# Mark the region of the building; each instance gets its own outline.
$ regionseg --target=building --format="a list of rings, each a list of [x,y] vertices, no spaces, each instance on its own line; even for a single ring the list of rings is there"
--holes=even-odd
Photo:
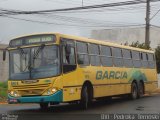
[[[91,34],[91,38],[101,40],[105,40],[115,42],[121,44],[127,43],[130,44],[133,42],[139,41],[140,43],[144,43],[145,41],[145,29],[144,27],[141,27],[137,28],[122,28],[110,29],[94,30],[93,30]],[[160,46],[160,28],[155,27],[151,27],[150,30],[150,45],[152,48],[156,48],[159,44]]]
[[[6,81],[8,78],[8,69],[9,71],[8,66],[8,56],[7,54],[6,61],[3,61],[3,50],[8,46],[4,44],[0,44],[0,83],[2,81]]]

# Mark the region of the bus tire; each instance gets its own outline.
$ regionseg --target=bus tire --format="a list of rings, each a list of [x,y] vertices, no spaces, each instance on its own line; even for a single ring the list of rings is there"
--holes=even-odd
[[[48,103],[40,103],[40,108],[41,110],[45,110],[48,109],[49,105]]]
[[[81,94],[81,99],[80,104],[82,109],[87,109],[88,107],[89,101],[89,97],[88,88],[85,84],[85,86],[83,86]]]
[[[142,82],[139,83],[138,96],[136,97],[141,98],[143,96],[144,92],[144,86]]]
[[[130,98],[133,100],[137,99],[138,95],[138,88],[136,83],[134,81],[131,86],[131,91]]]

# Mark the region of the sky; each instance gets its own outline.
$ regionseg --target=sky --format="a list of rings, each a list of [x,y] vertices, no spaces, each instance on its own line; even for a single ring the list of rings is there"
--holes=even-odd
[[[117,7],[111,8],[113,7],[107,8],[95,9],[79,11],[59,12],[54,13],[45,15],[21,15],[11,16],[19,19],[7,18],[3,16],[0,16],[0,42],[8,44],[11,39],[18,36],[35,33],[50,32],[56,32],[73,35],[81,36],[91,38],[91,31],[97,29],[114,29],[118,27],[133,25],[140,25],[145,24],[145,12],[146,4],[139,4],[141,5],[125,6]],[[112,3],[126,1],[130,0],[83,0],[83,5],[81,0],[0,0],[0,9],[19,10],[28,11],[39,10],[43,10],[58,9],[75,7],[93,5]],[[155,3],[151,3],[151,18],[160,8],[160,1]],[[160,12],[151,20],[151,24],[158,26],[160,26]],[[18,20],[21,19],[34,20],[31,22],[22,20]],[[33,21],[48,22],[46,23],[38,23]]]

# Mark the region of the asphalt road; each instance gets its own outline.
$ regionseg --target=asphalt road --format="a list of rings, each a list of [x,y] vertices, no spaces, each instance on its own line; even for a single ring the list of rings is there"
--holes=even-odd
[[[46,111],[44,111],[40,110],[39,105],[35,104],[14,104],[10,105],[6,104],[0,105],[0,114],[2,115],[1,117],[9,115],[7,116],[12,117],[16,117],[17,114],[18,116],[18,120],[31,119],[35,120],[48,119],[57,119],[55,120],[62,119],[66,119],[64,120],[71,119],[69,120],[74,119],[78,120],[79,119],[88,120],[88,118],[93,119],[102,119],[102,114],[108,115],[109,114],[156,114],[160,113],[160,94],[155,94],[157,95],[146,96],[140,99],[134,100],[130,100],[122,98],[115,98],[108,102],[104,101],[95,101],[91,107],[87,110],[81,110],[78,105],[74,104],[63,104],[56,106],[52,106]],[[14,116],[11,115],[16,115]]]

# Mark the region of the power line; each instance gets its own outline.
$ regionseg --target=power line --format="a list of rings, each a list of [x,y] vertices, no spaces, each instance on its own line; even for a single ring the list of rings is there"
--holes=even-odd
[[[56,22],[52,23],[54,22],[39,21],[28,19],[13,17],[4,15],[4,17],[10,18],[13,19],[25,21],[30,22],[38,23],[51,25],[52,24],[61,26],[65,26],[78,27],[88,27],[88,28],[92,27],[96,28],[94,27],[102,27],[100,28],[108,27],[112,28],[119,27],[131,27],[144,26],[144,24],[131,25],[127,25],[119,26],[121,25],[117,26],[91,26],[85,25],[81,26],[83,25],[69,24],[55,23]]]
[[[160,26],[154,25],[152,24],[151,26],[153,27],[160,28]]]
[[[3,13],[0,14],[15,14],[13,15],[20,14],[38,14],[51,13],[55,12],[70,11],[84,10],[91,9],[103,8],[112,7],[125,6],[132,5],[133,5],[145,3],[147,2],[143,0],[135,0],[133,1],[127,1],[123,2],[111,3],[107,4],[95,5],[89,6],[77,7],[69,8],[59,9],[47,10],[31,11],[24,11],[12,10],[8,10],[2,9],[0,10],[5,12]],[[160,0],[151,0],[151,2],[159,2]]]
[[[160,12],[160,8],[150,19],[151,20]]]
[[[106,23],[117,25],[128,24],[133,24],[131,25],[136,24],[140,24],[138,23],[132,23],[120,22],[106,21],[99,20],[89,19],[79,18],[75,17],[71,17],[56,15],[49,15],[44,14],[40,15],[37,15],[42,17],[43,15],[43,18],[46,17],[48,18],[61,20],[67,22],[79,22],[85,24],[95,24],[104,25],[105,27]]]
[[[132,23],[120,22],[106,21],[99,20],[89,19],[80,18],[74,17],[63,16],[57,15],[53,15],[49,14],[51,15],[45,14],[39,14],[35,16],[40,16],[42,18],[48,18],[46,19],[50,18],[54,20],[62,21],[66,23],[69,22],[71,23],[76,22],[80,22],[78,23],[89,25],[87,24],[91,25],[106,26],[106,24],[108,24],[113,25],[111,24],[116,25],[120,26],[121,24],[121,26],[124,25],[128,24],[131,25],[136,25],[141,23]]]
[[[118,12],[119,14],[119,12],[123,13],[127,13],[131,12],[129,13],[133,12],[132,13],[136,11],[143,10],[145,10],[145,8],[137,8],[136,10],[136,6],[135,8],[127,8],[113,9],[114,8],[108,9],[109,8],[105,9],[94,10],[90,10],[76,11],[69,11],[57,12],[60,13],[73,13],[71,14],[75,13],[78,14],[85,13],[89,13],[87,12],[92,13],[103,13],[101,12],[113,13],[114,11],[114,13]],[[127,11],[123,11],[126,10],[127,9]]]
[[[57,12],[59,13],[63,13],[61,14],[65,13],[69,13],[74,14],[72,13],[76,14],[87,13],[87,12],[92,13],[97,13],[101,12],[102,13],[103,12],[104,14],[104,12],[108,14],[111,13],[111,14],[116,13],[134,13],[141,10],[145,10],[147,8],[144,6],[132,6],[128,7],[124,6],[126,7],[121,7],[111,8],[107,7],[109,8],[103,8],[96,10],[98,9],[93,10],[95,9],[90,10],[76,11],[67,11]],[[152,9],[154,7],[155,10],[155,6],[152,5]],[[55,14],[57,14],[56,12]]]
[[[0,16],[9,15],[27,14],[40,14],[45,15],[49,13],[57,12],[61,12],[62,10],[62,12],[71,11],[84,10],[98,8],[103,8],[116,7],[132,5],[137,4],[146,3],[146,1],[142,0],[137,0],[133,1],[127,1],[123,2],[113,3],[98,5],[86,6],[82,7],[68,8],[60,9],[48,10],[32,11],[28,11],[12,10],[0,9],[1,13],[0,11]],[[105,25],[101,24],[98,26],[83,26],[72,24],[66,24],[52,23],[44,21],[38,21],[27,19],[11,17],[10,18],[15,19],[23,20],[26,21],[42,23],[47,24],[64,25],[68,26],[72,26],[87,27],[106,27]],[[72,21],[77,21],[74,19],[69,17],[63,18],[65,17],[61,18],[63,17],[59,18],[63,21],[71,22]],[[77,19],[83,23],[92,23],[89,21],[87,21],[79,18]],[[160,0],[151,0],[151,2],[155,2],[160,1]],[[138,24],[134,25],[132,24],[131,26],[144,25],[142,24]],[[106,26],[109,27],[118,27],[116,26]],[[133,8],[135,8],[131,6],[131,7],[128,9],[132,9],[131,8],[132,7],[133,10]],[[9,17],[10,16],[4,16],[7,17],[9,18]],[[125,8],[121,8],[119,9],[123,9]],[[118,12],[118,9],[117,10]]]
[[[95,5],[89,6],[79,7],[69,8],[61,9],[49,10],[35,11],[30,11],[34,13],[39,13],[39,12],[43,13],[44,11],[44,13],[48,12],[52,12],[65,11],[70,11],[75,10],[73,11],[78,10],[92,9],[99,8],[110,7],[121,6],[132,5],[137,4],[146,3],[146,1],[137,0],[133,1],[128,1],[124,2],[112,3],[99,5]],[[160,1],[160,0],[153,0],[150,2],[155,2]]]
[[[66,1],[54,0],[55,1],[51,0],[44,0],[48,2],[50,2],[54,3],[52,2],[57,3],[63,4],[67,5],[65,4],[76,5],[82,5],[79,3],[75,2],[71,2],[72,1],[71,0]],[[69,2],[67,1],[71,1]]]

